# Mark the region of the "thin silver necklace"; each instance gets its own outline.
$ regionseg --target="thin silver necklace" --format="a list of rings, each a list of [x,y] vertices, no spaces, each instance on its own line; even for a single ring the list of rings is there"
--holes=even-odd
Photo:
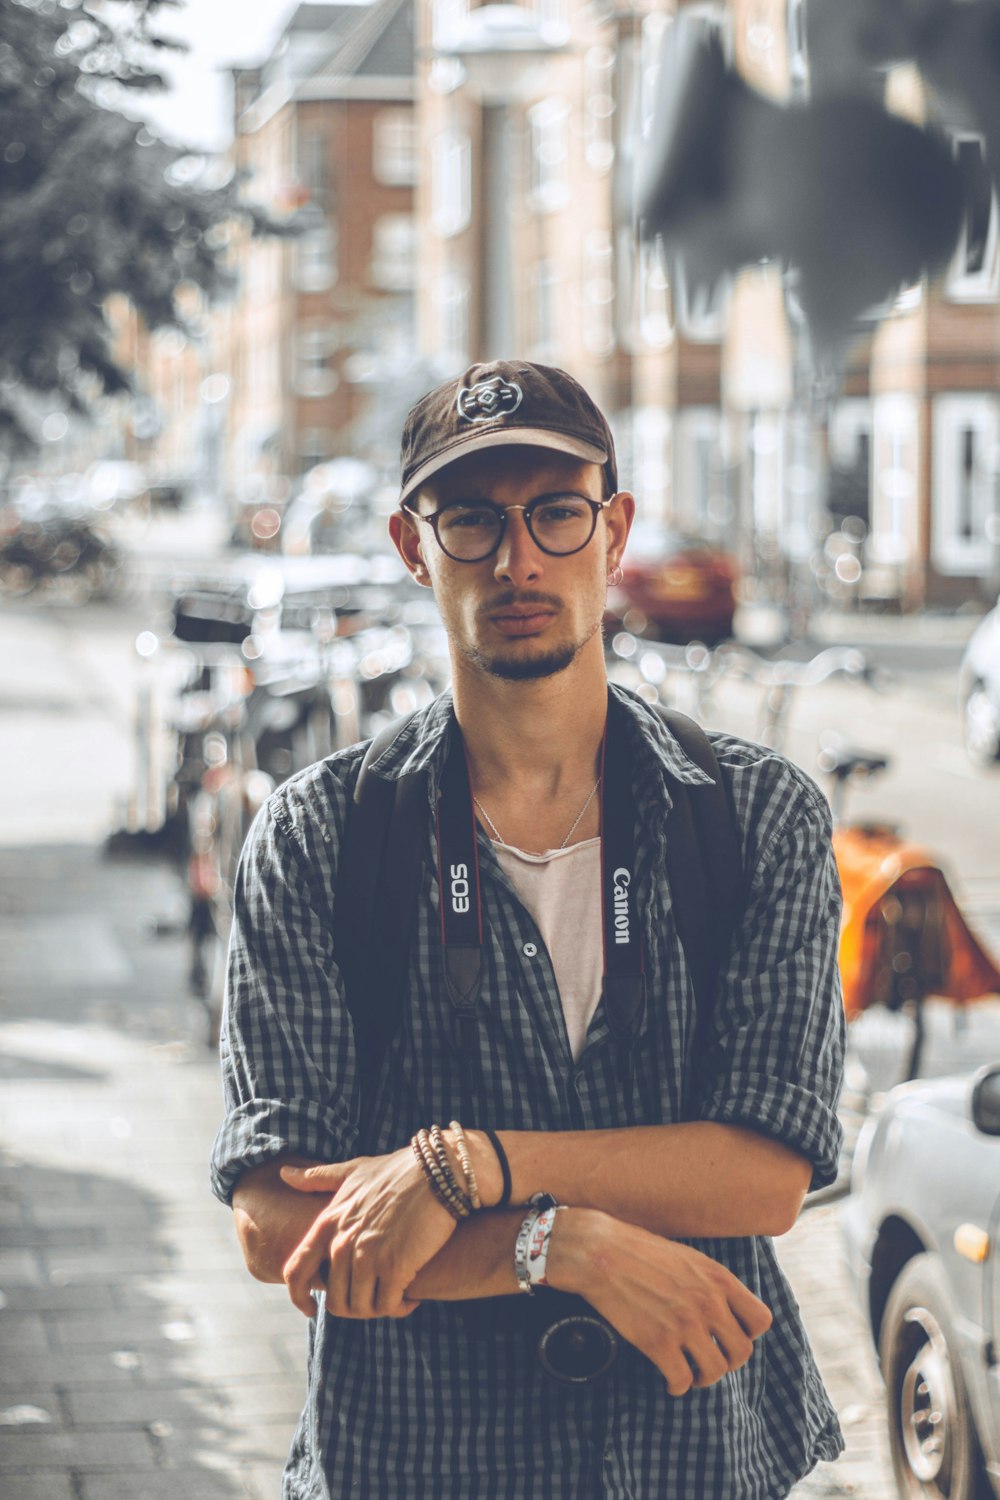
[[[581,821],[596,793],[600,785],[600,776],[588,796],[564,839],[558,847],[561,851],[566,847]],[[496,841],[502,844],[506,844],[506,842],[488,813],[477,797],[473,793],[473,801],[483,816]]]

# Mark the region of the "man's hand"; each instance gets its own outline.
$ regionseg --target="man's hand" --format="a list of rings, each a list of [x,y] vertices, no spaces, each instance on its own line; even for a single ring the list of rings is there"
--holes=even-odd
[[[335,1194],[285,1264],[283,1273],[293,1304],[309,1318],[315,1314],[314,1289],[326,1289],[327,1311],[336,1317],[408,1317],[420,1304],[404,1294],[419,1271],[438,1253],[456,1229],[456,1221],[434,1195],[410,1148],[405,1148],[385,1156],[357,1158],[347,1162],[303,1168],[290,1166],[281,1168],[282,1181],[300,1191]]]
[[[705,1388],[750,1360],[754,1340],[767,1331],[773,1321],[769,1309],[729,1270],[698,1251],[595,1210],[569,1210],[556,1217],[546,1272],[550,1285],[581,1295],[629,1341],[643,1352],[665,1375],[670,1396],[679,1396],[694,1388]]]

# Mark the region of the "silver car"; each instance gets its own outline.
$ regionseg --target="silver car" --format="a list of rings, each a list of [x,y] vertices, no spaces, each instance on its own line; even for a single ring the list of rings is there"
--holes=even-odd
[[[1000,603],[979,624],[969,641],[960,666],[959,695],[965,746],[970,758],[978,765],[989,766],[1000,762]]]
[[[855,1152],[851,1193],[841,1214],[851,1275],[871,1329],[886,1387],[892,1459],[900,1496],[914,1500],[983,1500],[1000,1494],[1000,1061],[975,1073],[902,1085],[890,1093],[884,1108],[865,1124]]]

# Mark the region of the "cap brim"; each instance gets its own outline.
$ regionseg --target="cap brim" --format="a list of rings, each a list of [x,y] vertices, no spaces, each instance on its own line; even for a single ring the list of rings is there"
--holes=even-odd
[[[505,446],[533,446],[563,453],[583,461],[603,465],[608,462],[608,454],[605,449],[572,436],[545,428],[513,427],[483,433],[471,434],[420,466],[408,479],[400,494],[400,504],[404,501],[430,477],[469,453]]]

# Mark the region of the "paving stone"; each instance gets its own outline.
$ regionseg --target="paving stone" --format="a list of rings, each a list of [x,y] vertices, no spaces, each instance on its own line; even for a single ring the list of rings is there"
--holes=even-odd
[[[107,1281],[109,1258],[108,1247],[96,1247],[76,1249],[64,1247],[46,1248],[43,1252],[43,1262],[49,1280],[64,1285],[76,1284],[91,1280]],[[156,1257],[136,1246],[126,1249],[115,1246],[113,1260],[116,1272],[125,1276],[149,1273],[156,1263]],[[170,1266],[173,1258],[160,1251],[160,1257],[165,1267]]]
[[[15,1285],[37,1285],[42,1279],[41,1271],[37,1255],[33,1248],[10,1249],[6,1247],[0,1250],[0,1286],[6,1290]]]
[[[16,1391],[27,1386],[55,1384],[57,1380],[70,1384],[91,1381],[115,1381],[124,1385],[131,1383],[136,1377],[135,1368],[129,1364],[117,1364],[111,1355],[120,1351],[104,1352],[61,1351],[57,1354],[30,1354],[19,1357],[16,1363],[0,1358],[0,1400],[5,1392]]]
[[[243,1374],[259,1376],[279,1381],[293,1373],[287,1360],[273,1347],[274,1341],[262,1342],[251,1337],[238,1342],[232,1341],[227,1344],[190,1344],[178,1347],[174,1365],[175,1371],[188,1377],[212,1383],[230,1380]],[[151,1353],[149,1364],[152,1379],[157,1366],[157,1359]],[[299,1370],[305,1370],[304,1356],[300,1362]]]
[[[193,1430],[180,1428],[164,1435],[158,1446],[163,1465],[168,1468],[185,1467],[194,1455],[200,1464],[225,1470],[237,1462],[284,1464],[288,1454],[297,1421],[282,1419],[269,1422],[258,1419],[252,1423],[234,1427],[221,1427],[215,1432],[202,1428]]]
[[[15,1477],[7,1475],[5,1500],[78,1500],[78,1491],[70,1474],[63,1467],[29,1474],[21,1473]]]
[[[230,1382],[220,1383],[214,1389],[214,1395],[222,1402],[225,1412],[242,1422],[253,1421],[262,1418],[266,1420],[297,1420],[305,1403],[306,1394],[303,1365],[303,1378],[297,1382],[292,1380],[254,1385],[236,1385]]]
[[[76,1229],[61,1223],[46,1226],[28,1222],[9,1226],[4,1231],[4,1239],[8,1249],[35,1248],[58,1252],[79,1245],[98,1245],[102,1243],[102,1237],[96,1227]]]
[[[117,1386],[89,1384],[65,1389],[64,1398],[70,1418],[74,1423],[87,1426],[147,1426],[168,1422],[172,1427],[187,1426],[199,1420],[215,1423],[223,1421],[228,1415],[254,1408],[236,1404],[228,1392],[189,1384],[166,1386],[135,1385],[124,1391]]]
[[[147,1308],[105,1312],[69,1308],[53,1327],[56,1346],[61,1349],[101,1349],[144,1346],[156,1343],[158,1339],[176,1342],[168,1330],[190,1329],[191,1337],[204,1337],[204,1331],[191,1321],[173,1320],[160,1309],[151,1309]]]
[[[54,1286],[50,1284],[36,1285],[5,1284],[3,1288],[9,1312],[31,1312],[53,1317],[77,1315],[83,1312],[111,1311],[120,1305],[116,1288],[108,1284],[92,1282],[81,1287]]]
[[[244,1481],[247,1485],[251,1500],[277,1500],[281,1493],[284,1464],[254,1464],[243,1471]]]
[[[56,1430],[46,1427],[31,1429],[7,1429],[0,1444],[0,1475],[29,1473],[35,1470],[51,1470],[61,1463],[69,1468],[88,1467],[92,1469],[125,1470],[131,1468],[141,1470],[153,1467],[155,1463],[154,1451],[148,1436],[140,1432],[121,1433],[103,1430]]]
[[[9,1308],[0,1313],[0,1353],[5,1361],[18,1360],[22,1354],[42,1354],[51,1349],[45,1322],[39,1314],[32,1312],[17,1312]]]
[[[13,1413],[19,1408],[34,1408],[47,1413],[52,1420],[46,1426],[61,1426],[66,1412],[59,1390],[53,1385],[39,1383],[30,1387],[22,1384],[17,1391],[0,1392],[0,1439],[15,1426],[21,1425],[14,1421]],[[37,1430],[36,1424],[23,1424],[33,1430]]]
[[[258,1499],[249,1488],[239,1467],[234,1466],[229,1472],[207,1470],[188,1466],[165,1472],[146,1472],[139,1475],[92,1474],[85,1470],[80,1471],[81,1500],[239,1500]],[[266,1500],[276,1500],[281,1490],[276,1488]]]

